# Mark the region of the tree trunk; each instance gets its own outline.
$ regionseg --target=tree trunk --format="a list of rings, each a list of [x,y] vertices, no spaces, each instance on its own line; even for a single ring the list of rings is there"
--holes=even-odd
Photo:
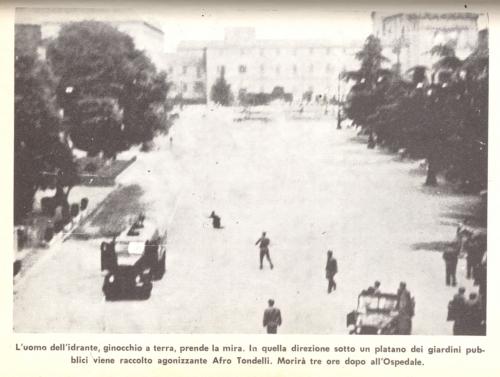
[[[428,158],[428,164],[427,175],[425,185],[430,186],[436,186],[437,184],[437,171],[436,162],[434,158],[435,157],[432,157]]]
[[[370,129],[369,136],[367,147],[369,149],[374,149],[375,147],[375,142],[372,129],[371,131]]]

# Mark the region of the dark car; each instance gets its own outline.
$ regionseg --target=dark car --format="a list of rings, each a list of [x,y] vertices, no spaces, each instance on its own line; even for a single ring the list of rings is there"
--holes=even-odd
[[[110,242],[102,242],[101,247],[101,270],[106,271],[103,287],[103,292],[106,298],[111,300],[126,297],[148,299],[153,286],[152,281],[161,279],[166,271],[166,232],[161,232],[153,221],[146,221],[144,217],[140,217],[133,225]]]

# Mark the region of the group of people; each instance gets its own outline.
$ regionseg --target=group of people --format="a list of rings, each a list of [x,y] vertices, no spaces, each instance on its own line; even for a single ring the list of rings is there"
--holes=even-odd
[[[400,282],[400,284],[397,293],[397,302],[396,307],[398,314],[396,324],[397,328],[396,330],[397,334],[402,335],[410,335],[412,328],[412,318],[415,312],[415,300],[407,288],[406,282]],[[381,285],[380,281],[375,281],[373,286],[369,287],[366,291],[367,294],[374,295],[380,295],[381,291],[380,287]]]
[[[484,326],[485,306],[481,297],[485,297],[486,279],[481,279],[482,267],[485,257],[485,251],[479,252],[486,246],[475,238],[471,238],[466,248],[467,252],[467,278],[474,277],[480,286],[479,293],[470,293],[469,298],[465,298],[465,288],[461,287],[458,292],[449,303],[448,310],[448,321],[454,321],[453,331],[454,335],[479,335],[485,332]],[[399,313],[398,318],[398,334],[411,334],[412,324],[412,319],[414,315],[415,301],[406,287],[406,282],[401,282],[397,293],[398,299],[397,308]],[[268,307],[264,312],[263,324],[269,334],[277,334],[277,329],[282,323],[281,311],[274,306],[274,299],[268,299]],[[446,267],[445,278],[446,285],[457,286],[456,271],[459,253],[464,246],[460,245],[460,250],[443,252],[443,257]],[[329,294],[337,287],[335,276],[338,272],[338,264],[331,250],[328,250],[325,269],[327,282],[327,293]],[[264,231],[255,244],[259,246],[259,252],[260,269],[263,269],[264,258],[268,261],[270,268],[274,269],[269,250],[270,240]],[[211,216],[213,228],[222,229],[220,217],[212,211]],[[380,282],[376,281],[372,287],[368,288],[367,292],[371,294],[380,294]]]
[[[445,262],[445,282],[447,286],[457,286],[456,271],[459,257],[461,253],[465,253],[466,257],[466,279],[473,279],[477,285],[481,285],[482,276],[485,263],[486,265],[486,236],[482,234],[476,234],[468,230],[462,226],[459,226],[457,230],[457,247],[455,248],[446,250],[443,254],[443,258]]]
[[[447,321],[454,321],[453,328],[453,335],[485,335],[486,331],[485,314],[485,307],[483,304],[481,296],[472,291],[467,299],[465,294],[466,290],[464,287],[460,287],[458,291],[448,305],[448,312]]]
[[[460,287],[458,292],[448,304],[448,312],[447,321],[454,321],[453,331],[454,335],[484,335],[486,324],[486,275],[487,267],[486,234],[479,232],[475,232],[465,225],[460,224],[457,229],[457,245],[456,249],[446,250],[443,254],[443,258],[445,262],[445,282],[447,286],[457,286],[456,272],[458,261],[460,254],[465,254],[466,262],[466,279],[474,279],[474,285],[478,286],[478,293],[472,292],[466,297],[464,287]]]

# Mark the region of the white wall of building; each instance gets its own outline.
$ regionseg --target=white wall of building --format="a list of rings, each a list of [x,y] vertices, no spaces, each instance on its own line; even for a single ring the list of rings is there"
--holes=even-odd
[[[284,86],[285,92],[292,93],[295,100],[300,100],[304,92],[312,90],[315,95],[320,94],[330,97],[337,94],[339,73],[344,69],[357,69],[357,63],[353,56],[357,49],[334,46],[319,46],[312,44],[310,48],[303,44],[299,46],[281,46],[277,43],[274,47],[264,46],[226,46],[207,49],[207,85],[208,91],[220,76],[221,67],[225,67],[225,76],[236,98],[241,88],[249,92],[263,92],[270,93],[275,86]]]
[[[458,58],[464,59],[473,51],[477,43],[478,27],[478,15],[467,13],[433,14],[428,13],[414,14],[385,14],[375,13],[372,17],[374,34],[380,39],[384,49],[384,55],[390,59],[392,64],[396,63],[397,57],[393,50],[398,41],[403,41],[400,56],[400,60],[402,72],[417,65],[423,65],[430,68],[440,58],[429,53],[432,47],[452,41],[456,42],[456,54]]]

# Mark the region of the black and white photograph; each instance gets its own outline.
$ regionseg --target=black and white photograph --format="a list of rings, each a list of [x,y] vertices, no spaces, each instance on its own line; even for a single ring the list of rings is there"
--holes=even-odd
[[[328,11],[320,17],[284,17],[277,12],[250,15],[201,9],[187,17],[138,4],[134,7],[21,7],[15,8],[13,234],[13,329],[14,333],[157,334],[264,334],[342,335],[398,335],[483,336],[487,334],[487,261],[489,14],[461,7],[454,11],[385,9]]]

